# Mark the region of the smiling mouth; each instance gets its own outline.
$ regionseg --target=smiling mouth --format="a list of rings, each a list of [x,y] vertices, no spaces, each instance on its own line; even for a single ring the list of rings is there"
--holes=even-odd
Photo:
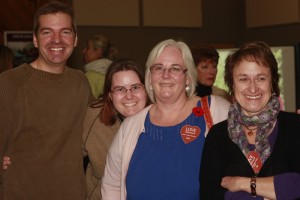
[[[160,83],[161,86],[168,87],[174,86],[174,84],[172,83]]]
[[[253,96],[246,96],[246,98],[253,100],[254,100],[258,99],[262,97],[262,95],[257,95]]]
[[[56,51],[54,52],[62,51],[64,49],[62,47],[59,47],[55,48],[50,48],[51,51]]]
[[[127,107],[132,107],[136,105],[138,103],[136,102],[132,102],[128,103],[124,103],[123,105]]]

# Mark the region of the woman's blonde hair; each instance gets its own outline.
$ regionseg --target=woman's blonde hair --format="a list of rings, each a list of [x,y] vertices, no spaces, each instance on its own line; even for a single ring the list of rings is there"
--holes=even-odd
[[[186,75],[189,80],[189,85],[186,85],[190,88],[187,92],[187,96],[189,97],[194,96],[196,86],[197,82],[197,74],[196,69],[191,52],[187,44],[182,41],[176,41],[173,39],[168,39],[159,43],[153,48],[148,57],[146,64],[145,83],[145,87],[149,96],[150,100],[154,103],[156,102],[155,97],[153,91],[151,87],[150,78],[151,74],[150,73],[150,68],[154,63],[155,61],[160,55],[165,48],[169,46],[174,47],[180,50],[182,54],[184,64],[187,70]]]

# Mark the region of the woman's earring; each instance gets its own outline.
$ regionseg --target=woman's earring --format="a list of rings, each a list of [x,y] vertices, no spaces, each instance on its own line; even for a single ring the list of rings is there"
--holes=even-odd
[[[190,92],[190,87],[188,86],[186,86],[185,90],[187,91],[185,92]]]

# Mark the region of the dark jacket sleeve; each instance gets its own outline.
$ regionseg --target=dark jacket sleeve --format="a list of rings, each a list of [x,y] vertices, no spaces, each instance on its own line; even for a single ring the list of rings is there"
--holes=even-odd
[[[220,150],[218,134],[222,134],[222,132],[227,132],[226,125],[222,122],[221,124],[215,125],[211,128],[206,139],[204,146],[202,157],[200,172],[200,194],[201,200],[211,200],[224,199],[224,193],[227,191],[221,186],[222,174],[222,161],[221,156],[223,155],[219,152],[223,150],[221,148]]]

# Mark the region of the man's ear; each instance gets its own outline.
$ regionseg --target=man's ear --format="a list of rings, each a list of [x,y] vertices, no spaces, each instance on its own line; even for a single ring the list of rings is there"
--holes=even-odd
[[[38,48],[38,44],[36,35],[34,33],[33,36],[33,43],[35,48]]]
[[[75,36],[74,47],[76,47],[78,42],[78,39],[77,32]]]

